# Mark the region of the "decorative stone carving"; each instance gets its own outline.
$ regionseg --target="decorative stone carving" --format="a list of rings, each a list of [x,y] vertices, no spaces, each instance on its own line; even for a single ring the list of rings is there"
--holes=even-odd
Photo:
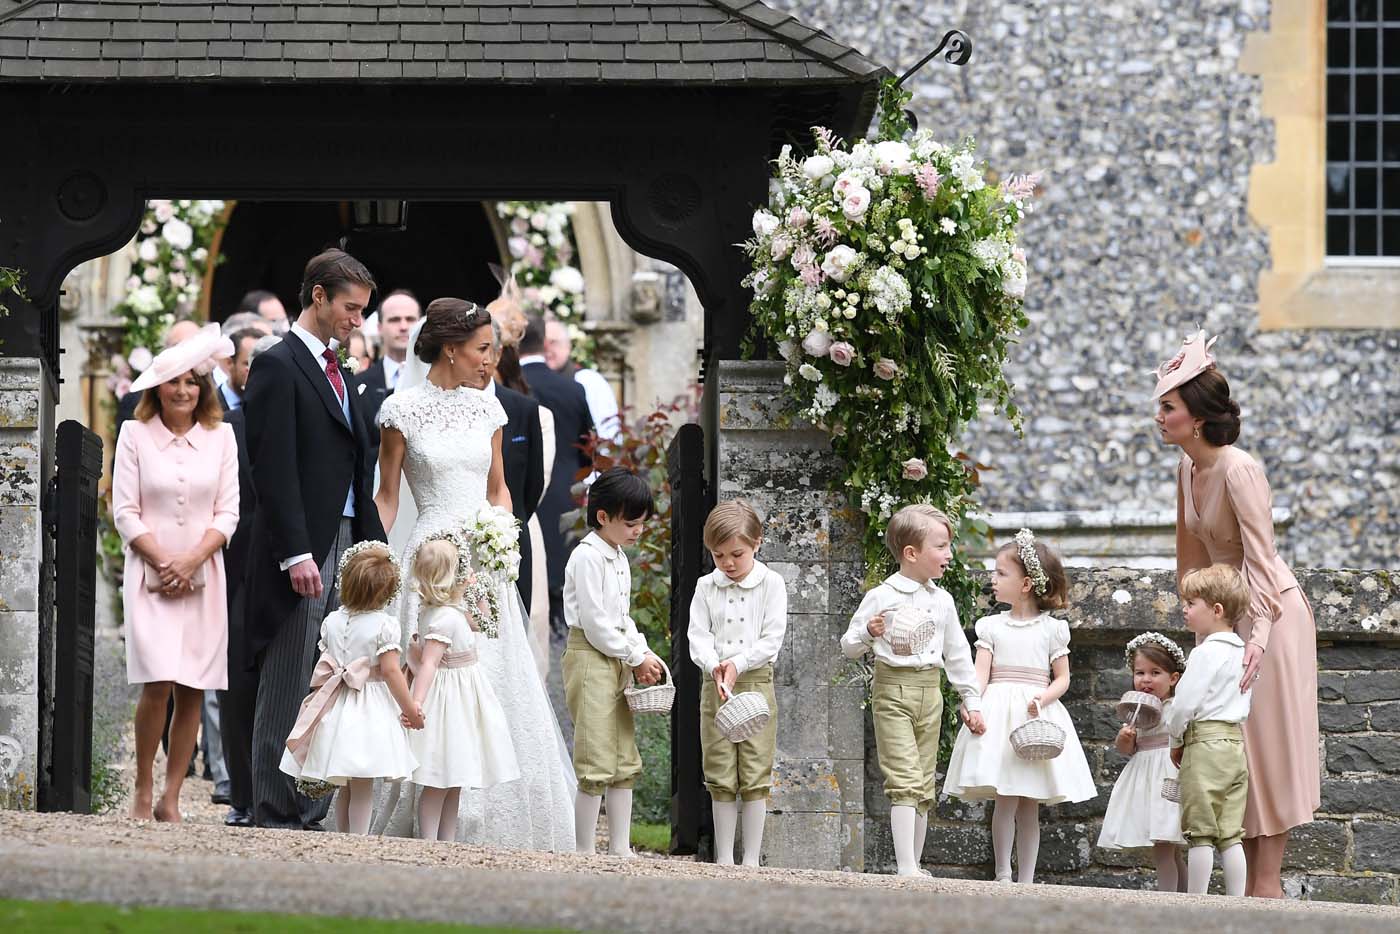
[[[638,270],[632,275],[630,313],[633,321],[640,325],[654,324],[662,319],[665,300],[665,283],[662,275],[654,270]]]
[[[95,174],[87,171],[81,171],[69,176],[60,186],[57,192],[57,198],[59,209],[67,219],[76,222],[88,221],[97,216],[106,204],[107,198],[107,188],[103,181]]]

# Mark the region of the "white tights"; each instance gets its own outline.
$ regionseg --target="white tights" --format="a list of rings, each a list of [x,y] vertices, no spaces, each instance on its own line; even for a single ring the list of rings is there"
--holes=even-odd
[[[349,779],[347,784],[337,792],[335,803],[337,826],[345,832],[361,835],[367,835],[371,821],[373,801],[373,779]]]
[[[1214,847],[1207,845],[1191,847],[1188,852],[1188,892],[1192,894],[1207,894],[1214,861]],[[1221,861],[1224,877],[1225,894],[1231,896],[1243,896],[1246,882],[1247,864],[1242,844],[1238,843],[1221,852]]]
[[[418,812],[419,838],[427,840],[452,841],[455,837],[459,807],[461,787],[443,788],[421,787]]]
[[[1017,882],[1033,883],[1040,839],[1039,816],[1039,802],[1030,798],[997,795],[992,821],[992,832],[997,881],[1009,880],[1011,876],[1011,865],[1013,840],[1017,859]]]

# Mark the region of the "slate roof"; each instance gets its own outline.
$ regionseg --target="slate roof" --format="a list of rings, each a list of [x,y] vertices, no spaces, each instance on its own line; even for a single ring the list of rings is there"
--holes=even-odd
[[[14,81],[72,83],[201,81],[294,83],[310,81],[520,83],[666,83],[676,85],[865,83],[885,74],[884,69],[855,50],[755,0],[353,0],[274,2],[267,0],[91,0],[87,2],[0,0],[0,84]]]

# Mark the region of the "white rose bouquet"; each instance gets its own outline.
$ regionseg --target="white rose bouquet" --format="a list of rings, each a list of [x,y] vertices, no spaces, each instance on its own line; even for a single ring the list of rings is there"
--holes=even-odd
[[[512,512],[488,503],[478,513],[475,524],[467,530],[477,568],[494,575],[501,575],[507,580],[513,582],[518,579],[520,562],[519,541],[520,524]]]

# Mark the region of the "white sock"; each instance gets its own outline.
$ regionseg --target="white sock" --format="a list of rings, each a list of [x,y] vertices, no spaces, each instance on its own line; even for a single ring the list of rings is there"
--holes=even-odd
[[[917,815],[914,806],[891,806],[890,818],[893,842],[897,863],[897,874],[901,876],[919,876],[919,863],[914,847],[915,826]]]
[[[1016,821],[1016,847],[1017,879],[1019,883],[1033,883],[1040,839],[1039,814],[1039,802],[1034,799],[1022,797],[1018,803]]]
[[[734,849],[735,833],[739,815],[739,802],[712,800],[712,810],[714,826],[714,839],[715,861],[716,865],[734,865]],[[744,840],[747,844],[747,832]]]
[[[767,797],[742,803],[743,865],[747,867],[759,867],[761,863],[761,852],[764,827],[768,802]]]
[[[1005,796],[997,795],[991,823],[995,866],[995,879],[999,881],[1012,879],[1011,860],[1015,837],[1018,798],[1014,796]]]
[[[1188,894],[1207,894],[1214,863],[1214,849],[1211,845],[1191,846],[1188,852]]]
[[[580,790],[576,793],[575,812],[576,852],[583,854],[594,854],[596,850],[596,839],[598,818],[603,796],[592,795]]]
[[[917,860],[921,863],[926,841],[929,819],[928,812],[916,814],[914,841],[914,850]],[[932,875],[929,871],[921,869],[921,874],[928,876]]]
[[[1157,884],[1158,892],[1178,892],[1179,877],[1177,861],[1178,849],[1174,844],[1158,842],[1153,844],[1153,856],[1158,875]]]
[[[1237,843],[1221,852],[1221,861],[1224,874],[1224,887],[1227,895],[1238,897],[1243,896],[1245,891],[1247,872],[1247,863],[1246,856],[1241,843]]]
[[[631,788],[623,788],[609,787],[606,792],[608,821],[610,840],[609,853],[614,856],[632,857],[633,853],[630,847],[630,829],[633,792]]]

